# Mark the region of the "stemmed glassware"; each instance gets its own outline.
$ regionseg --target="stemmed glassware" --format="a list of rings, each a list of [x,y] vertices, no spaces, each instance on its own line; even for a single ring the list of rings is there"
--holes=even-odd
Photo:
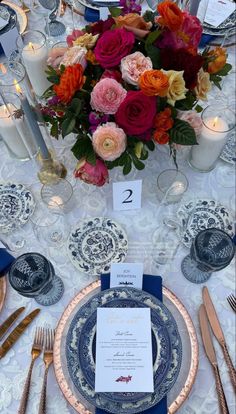
[[[57,0],[34,0],[34,9],[35,13],[40,14],[44,17],[45,21],[45,31],[48,37],[48,41],[50,42],[50,37],[53,36],[58,36],[62,35],[65,31],[65,26],[63,23],[56,20],[57,12],[59,7],[59,3],[61,3]]]

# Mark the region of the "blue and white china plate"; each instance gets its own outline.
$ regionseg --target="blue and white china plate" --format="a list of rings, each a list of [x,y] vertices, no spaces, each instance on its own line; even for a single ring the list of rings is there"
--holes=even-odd
[[[168,331],[166,327],[155,310],[151,308],[152,336],[153,370],[154,372],[154,388],[155,392],[158,392],[158,387],[165,379],[169,369],[171,353],[171,346]],[[89,385],[93,388],[95,387],[95,361],[96,339],[96,332],[97,310],[95,310],[90,317],[88,317],[81,330],[78,342],[78,354],[80,366],[84,376]],[[135,402],[146,397],[146,393],[100,393],[100,395],[104,395],[104,397],[113,401],[123,402],[127,401],[129,402],[133,401]],[[132,299],[123,299],[119,298],[108,302],[101,307],[118,308],[131,308],[135,307],[142,308],[147,306],[138,300]],[[81,315],[80,318],[84,316]]]
[[[219,26],[215,27],[205,22],[203,22],[203,33],[208,34],[214,34],[215,36],[219,35],[223,36],[228,33],[227,32],[228,30],[232,31],[232,35],[235,28],[236,11],[234,11],[227,19],[222,22]]]
[[[226,232],[232,237],[234,233],[233,228],[233,219],[229,210],[217,201],[209,199],[200,199],[198,200],[192,200],[182,205],[177,212],[177,216],[182,222],[183,226],[185,229],[184,234],[180,236],[183,243],[186,247],[190,248],[193,240],[199,232],[205,229],[210,228],[218,228]]]
[[[231,164],[235,164],[236,162],[236,142],[235,129],[230,135],[222,152],[220,156],[221,159],[226,162]]]
[[[111,413],[122,414],[132,414],[141,412],[156,405],[170,390],[174,384],[178,376],[181,365],[182,357],[182,345],[181,340],[175,320],[169,310],[155,297],[141,290],[130,288],[112,288],[95,295],[79,309],[71,322],[66,339],[66,352],[67,368],[74,385],[82,396],[93,405]],[[81,333],[86,322],[94,313],[98,307],[105,306],[110,306],[111,302],[119,304],[119,299],[130,301],[134,301],[140,304],[140,307],[147,306],[152,309],[152,317],[155,321],[159,319],[158,325],[152,324],[152,331],[154,335],[156,343],[157,355],[154,365],[154,375],[158,368],[158,364],[162,365],[159,359],[159,352],[164,355],[161,351],[161,347],[158,327],[162,325],[167,329],[170,341],[171,353],[168,370],[167,374],[157,388],[156,392],[152,393],[146,393],[144,398],[133,401],[133,394],[132,392],[129,401],[120,401],[119,396],[114,397],[114,393],[110,393],[109,398],[107,393],[95,393],[94,389],[86,379],[83,371],[86,366],[81,367],[78,355]],[[91,345],[94,340],[96,325],[94,325],[91,331],[92,336],[88,335],[88,340]],[[94,365],[94,361],[91,348],[90,354],[92,370]]]
[[[16,14],[17,22],[18,27],[19,25],[19,33],[21,34],[26,30],[27,26],[27,17],[25,11],[18,5],[12,2],[7,0],[3,0],[1,3],[1,5],[6,5],[10,7]]]
[[[5,6],[0,4],[0,30],[1,30],[6,27],[8,23],[10,18],[10,14],[8,10]]]
[[[0,35],[1,35],[7,32],[13,28],[17,23],[17,16],[16,12],[12,8],[5,4],[0,4],[0,10],[2,17],[3,15],[8,16],[8,20],[6,25],[0,29]]]
[[[102,273],[109,273],[111,262],[123,262],[126,256],[128,247],[128,242],[126,233],[120,225],[111,219],[103,217],[96,217],[79,222],[75,229],[70,234],[67,244],[67,249],[69,257],[76,268],[85,273],[95,276],[99,275]]]
[[[32,214],[34,210],[35,206],[35,202],[31,193],[25,186],[21,184],[9,183],[4,184],[0,182],[0,232],[7,233],[13,229],[20,226],[24,225]]]

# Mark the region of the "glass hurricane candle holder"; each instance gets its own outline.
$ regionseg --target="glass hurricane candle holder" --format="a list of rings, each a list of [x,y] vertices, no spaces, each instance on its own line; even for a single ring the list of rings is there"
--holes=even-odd
[[[222,107],[211,105],[204,109],[201,115],[203,125],[201,133],[198,139],[198,145],[193,146],[190,152],[189,164],[194,169],[203,172],[207,172],[213,169],[220,155],[227,140],[228,134],[235,126],[235,115],[233,111],[226,107]]]
[[[180,201],[183,195],[187,191],[188,185],[188,181],[185,175],[180,171],[172,169],[168,169],[160,173],[157,179],[157,195],[162,204],[166,204],[175,203]]]

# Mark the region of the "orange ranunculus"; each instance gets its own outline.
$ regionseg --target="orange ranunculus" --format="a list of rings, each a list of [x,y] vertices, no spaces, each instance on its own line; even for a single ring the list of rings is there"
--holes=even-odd
[[[173,127],[174,121],[171,117],[171,109],[169,108],[165,108],[165,110],[157,114],[154,120],[154,127],[161,130],[166,131]]]
[[[212,60],[208,63],[208,67],[207,71],[211,74],[217,73],[218,72],[225,66],[227,57],[226,52],[226,50],[220,47],[216,47],[215,49],[210,51],[208,54],[208,57]]]
[[[160,15],[158,19],[158,23],[169,28],[171,31],[175,31],[179,30],[182,24],[183,20],[183,14],[177,5],[173,2],[169,0],[167,0],[163,2],[159,4],[158,3],[157,9]]]
[[[128,26],[139,29],[148,30],[151,28],[152,24],[151,22],[146,22],[143,17],[136,13],[129,13],[123,16],[119,16],[116,18],[112,18],[115,20],[116,26],[120,28],[126,26]]]
[[[85,82],[86,78],[83,74],[83,67],[79,64],[74,64],[76,65],[66,67],[64,72],[63,73],[60,78],[60,82],[58,85],[54,85],[53,88],[54,91],[61,101],[66,104],[70,102],[74,95],[76,91],[80,90]]]
[[[96,59],[94,53],[91,49],[89,49],[86,54],[85,56],[86,60],[90,62],[90,63],[94,65],[98,65],[99,64]]]
[[[166,97],[169,86],[169,83],[167,75],[166,75],[160,70],[145,70],[139,78],[139,86],[143,93],[148,96],[157,96]]]
[[[169,136],[167,132],[161,129],[159,130],[155,130],[153,136],[154,139],[157,143],[162,144],[167,144],[169,141]]]

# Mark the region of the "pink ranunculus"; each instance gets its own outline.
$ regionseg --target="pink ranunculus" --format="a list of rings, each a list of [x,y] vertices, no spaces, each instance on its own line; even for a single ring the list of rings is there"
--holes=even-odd
[[[123,57],[129,54],[133,47],[135,41],[135,37],[133,33],[128,31],[122,27],[117,29],[104,32],[100,38],[99,38],[95,47],[94,52],[96,59],[101,66],[106,69],[113,68],[119,65]]]
[[[97,158],[95,166],[89,163],[83,158],[78,163],[74,172],[75,177],[80,179],[88,184],[92,184],[98,186],[103,186],[107,181],[108,183],[108,176],[109,176],[107,167],[106,166],[103,161],[102,161],[98,159]]]
[[[103,73],[100,79],[100,80],[105,78],[109,78],[114,79],[118,82],[121,83],[122,79],[122,76],[120,72],[121,71],[115,70],[106,69]]]
[[[100,126],[99,126],[93,134],[92,139],[92,144],[95,151],[103,160],[109,161],[113,161],[119,157],[124,152],[126,148],[127,142],[126,136],[123,130],[117,126],[114,122],[109,122]]]
[[[178,116],[178,118],[189,123],[195,131],[195,132],[197,136],[200,135],[202,128],[202,124],[201,117],[193,110],[189,110],[191,111],[179,111]]]
[[[120,105],[126,97],[127,92],[116,80],[108,78],[104,78],[97,83],[91,93],[91,101],[90,101],[92,109],[94,109],[99,112],[102,112],[106,114],[115,114],[117,111]]]
[[[122,76],[123,80],[124,80],[130,84],[137,86],[138,84],[138,80],[141,74],[146,70],[151,70],[153,67],[151,59],[149,57],[145,57],[141,52],[136,52],[124,57],[121,61],[121,68]]]
[[[74,29],[72,33],[69,35],[68,35],[66,40],[69,47],[73,46],[73,41],[74,41],[79,37],[84,35],[85,33],[84,31],[76,29]]]

